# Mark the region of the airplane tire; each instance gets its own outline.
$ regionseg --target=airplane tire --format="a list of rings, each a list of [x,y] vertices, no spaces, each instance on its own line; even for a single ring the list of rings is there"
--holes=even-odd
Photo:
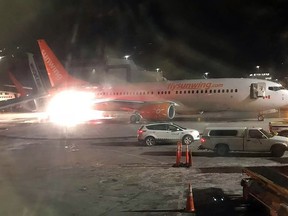
[[[138,114],[132,114],[130,117],[130,123],[135,123],[140,121],[141,120],[141,116]]]
[[[264,121],[264,115],[258,115],[258,121]]]
[[[140,114],[136,114],[136,122],[140,122],[141,118]]]
[[[229,151],[229,147],[225,144],[218,144],[215,150],[218,156],[223,156],[227,155]]]
[[[130,116],[130,123],[136,123],[137,121],[137,115],[134,114]]]

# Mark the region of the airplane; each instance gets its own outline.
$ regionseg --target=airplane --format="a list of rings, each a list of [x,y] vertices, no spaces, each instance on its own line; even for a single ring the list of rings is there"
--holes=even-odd
[[[17,97],[22,97],[27,95],[28,94],[27,92],[20,82],[16,79],[14,75],[9,71],[8,74],[11,80],[15,86],[15,87],[19,93],[19,96]]]
[[[26,93],[23,87],[20,83],[14,76],[11,72],[9,72],[9,76],[13,83],[14,84],[13,87],[17,87],[16,88],[18,92],[10,91],[0,91],[0,103],[6,103],[10,101],[16,100],[21,97],[25,95],[22,94],[26,94]],[[10,107],[1,107],[1,110],[5,110],[3,109],[8,108]],[[11,87],[13,86],[11,85],[10,85]]]
[[[6,101],[12,99],[18,98],[19,93],[14,92],[10,91],[0,91],[0,101]]]
[[[10,91],[0,91],[0,101],[5,101],[18,98],[26,95],[27,93],[23,86],[21,84],[15,77],[11,72],[8,72],[8,74],[10,78],[14,85],[4,85],[10,87],[14,87],[16,88],[18,92]]]
[[[34,94],[32,99],[27,100],[27,98],[31,98],[31,95],[29,95],[32,90],[32,88],[31,87],[23,86],[9,70],[8,73],[9,77],[13,84],[14,85],[4,85],[8,87],[16,88],[17,92],[15,92],[9,91],[11,92],[4,91],[6,92],[0,91],[0,105],[0,109],[4,109],[9,108],[10,111],[13,106],[13,111],[17,110],[18,111],[35,111],[36,109]],[[1,96],[1,95],[5,95],[6,96]]]
[[[175,114],[211,112],[237,111],[242,112],[258,112],[258,121],[264,121],[264,114],[275,112],[280,108],[288,105],[288,91],[280,84],[272,81],[246,78],[227,78],[201,79],[169,81],[138,83],[127,83],[123,85],[111,85],[107,84],[99,85],[92,85],[85,81],[71,76],[65,69],[61,63],[47,44],[45,40],[39,39],[38,43],[51,85],[55,92],[60,92],[66,89],[77,89],[93,93],[94,101],[93,108],[97,110],[110,111],[133,111],[129,121],[134,123],[139,121],[143,118],[150,121],[169,120],[174,118]],[[75,103],[79,100],[74,96]]]

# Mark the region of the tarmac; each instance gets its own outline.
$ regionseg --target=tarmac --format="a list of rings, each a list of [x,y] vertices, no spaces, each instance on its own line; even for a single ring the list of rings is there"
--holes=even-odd
[[[106,123],[84,124],[72,127],[63,127],[39,121],[35,118],[29,116],[28,120],[19,116],[15,118],[10,116],[12,119],[5,121],[1,118],[0,163],[0,214],[5,216],[24,215],[58,216],[119,215],[189,215],[194,214],[187,210],[187,200],[191,201],[189,186],[191,184],[196,215],[234,215],[238,216],[255,215],[266,215],[262,207],[253,207],[243,201],[240,182],[243,177],[242,171],[243,167],[256,166],[284,166],[288,164],[288,152],[281,158],[271,158],[269,154],[241,153],[235,153],[225,157],[217,157],[213,152],[197,150],[198,142],[191,145],[192,155],[192,167],[173,167],[176,161],[176,145],[166,144],[149,147],[138,144],[135,133],[141,124],[132,124],[116,122]],[[263,123],[253,119],[240,120],[196,121],[175,121],[180,125],[197,129],[201,132],[206,126],[261,126],[268,129],[268,122],[276,119],[266,119]],[[183,152],[181,160],[185,163],[185,153]]]

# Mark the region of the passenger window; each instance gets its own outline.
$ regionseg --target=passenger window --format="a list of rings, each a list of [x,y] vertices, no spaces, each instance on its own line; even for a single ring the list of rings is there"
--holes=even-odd
[[[177,131],[178,129],[178,128],[172,125],[169,125],[168,128],[169,131]]]
[[[167,125],[163,124],[164,125],[155,125],[154,128],[156,130],[167,130]]]
[[[258,139],[263,137],[261,132],[258,130],[249,130],[249,137],[252,138],[257,138]]]
[[[209,134],[209,136],[237,136],[237,130],[211,130]]]

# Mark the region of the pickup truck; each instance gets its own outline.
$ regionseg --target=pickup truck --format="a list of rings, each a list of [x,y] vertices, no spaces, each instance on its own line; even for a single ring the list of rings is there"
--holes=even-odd
[[[209,127],[205,128],[202,136],[200,140],[202,142],[198,149],[203,149],[212,150],[220,156],[225,156],[228,152],[232,151],[255,152],[269,152],[275,157],[282,157],[288,148],[288,137],[276,136],[268,132],[261,128],[234,127]]]

